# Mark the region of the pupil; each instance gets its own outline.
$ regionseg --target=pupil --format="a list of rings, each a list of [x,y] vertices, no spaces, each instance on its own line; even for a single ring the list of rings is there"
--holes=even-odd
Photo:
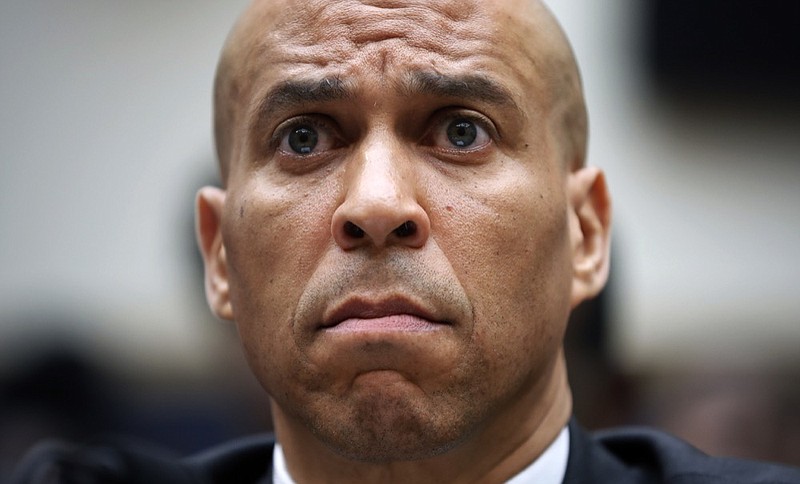
[[[313,128],[307,127],[300,127],[295,129],[290,133],[288,141],[291,149],[299,154],[310,154],[316,146],[318,141],[318,134]]]
[[[454,145],[461,148],[467,147],[474,143],[477,137],[477,127],[470,121],[462,119],[451,122],[447,129],[447,135],[450,142]]]

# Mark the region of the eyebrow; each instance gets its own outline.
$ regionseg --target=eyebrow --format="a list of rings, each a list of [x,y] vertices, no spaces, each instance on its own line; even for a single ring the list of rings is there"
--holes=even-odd
[[[491,104],[516,106],[516,104],[512,95],[507,89],[496,81],[487,76],[478,74],[448,75],[425,71],[419,71],[410,74],[401,84],[400,88],[404,95],[411,96],[420,94],[441,97],[465,99],[481,101]]]
[[[259,104],[258,110],[260,117],[276,111],[308,103],[326,103],[353,98],[352,90],[344,81],[337,77],[325,77],[317,80],[311,79],[291,80],[283,82],[270,91]]]
[[[519,108],[512,95],[504,86],[484,75],[477,74],[447,75],[424,71],[411,72],[395,84],[402,96],[411,97],[420,95],[446,98],[465,99],[503,106],[513,106]],[[353,85],[338,77],[324,77],[317,79],[306,79],[288,80],[271,89],[258,104],[256,120],[266,120],[271,113],[308,104],[324,104],[355,98],[355,91]]]

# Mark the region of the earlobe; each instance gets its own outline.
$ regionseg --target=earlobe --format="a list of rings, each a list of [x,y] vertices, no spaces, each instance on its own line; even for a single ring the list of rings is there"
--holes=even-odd
[[[225,199],[225,191],[216,187],[203,187],[198,192],[196,199],[196,234],[199,247],[203,258],[205,271],[205,289],[207,300],[212,311],[221,319],[232,320],[233,316],[230,300],[225,248],[221,232],[221,225],[222,215]]]
[[[573,308],[583,301],[597,295],[604,287],[608,278],[609,264],[611,217],[611,202],[604,175],[600,169],[595,167],[585,167],[568,174],[567,188],[569,199],[570,238],[572,247],[573,280],[572,284],[571,303]]]

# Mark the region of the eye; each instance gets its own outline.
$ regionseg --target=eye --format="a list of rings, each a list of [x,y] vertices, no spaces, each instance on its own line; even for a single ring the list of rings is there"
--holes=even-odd
[[[465,119],[458,119],[450,122],[447,127],[446,134],[449,142],[460,148],[465,148],[471,146],[476,140],[478,136],[478,128],[473,122]]]
[[[429,135],[429,143],[436,147],[451,150],[462,150],[466,151],[479,149],[490,143],[492,138],[488,132],[494,132],[491,128],[491,123],[476,116],[456,115],[445,117],[435,124],[432,131]]]
[[[317,131],[313,127],[301,126],[291,130],[288,136],[288,144],[291,150],[299,154],[310,154],[318,144],[319,137]]]
[[[318,119],[302,117],[288,120],[278,127],[276,132],[279,139],[279,150],[289,155],[302,156],[307,156],[323,152],[337,147],[339,139],[334,128],[324,119]]]

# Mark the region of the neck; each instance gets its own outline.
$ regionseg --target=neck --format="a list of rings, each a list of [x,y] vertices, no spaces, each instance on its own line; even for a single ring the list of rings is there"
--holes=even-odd
[[[515,400],[461,444],[444,454],[423,460],[374,463],[349,460],[337,454],[311,434],[303,424],[295,420],[273,402],[272,407],[277,437],[283,448],[289,472],[297,483],[316,482],[359,482],[370,483],[419,482],[503,482],[511,478],[537,459],[556,438],[571,416],[571,397],[562,353],[534,388]]]

